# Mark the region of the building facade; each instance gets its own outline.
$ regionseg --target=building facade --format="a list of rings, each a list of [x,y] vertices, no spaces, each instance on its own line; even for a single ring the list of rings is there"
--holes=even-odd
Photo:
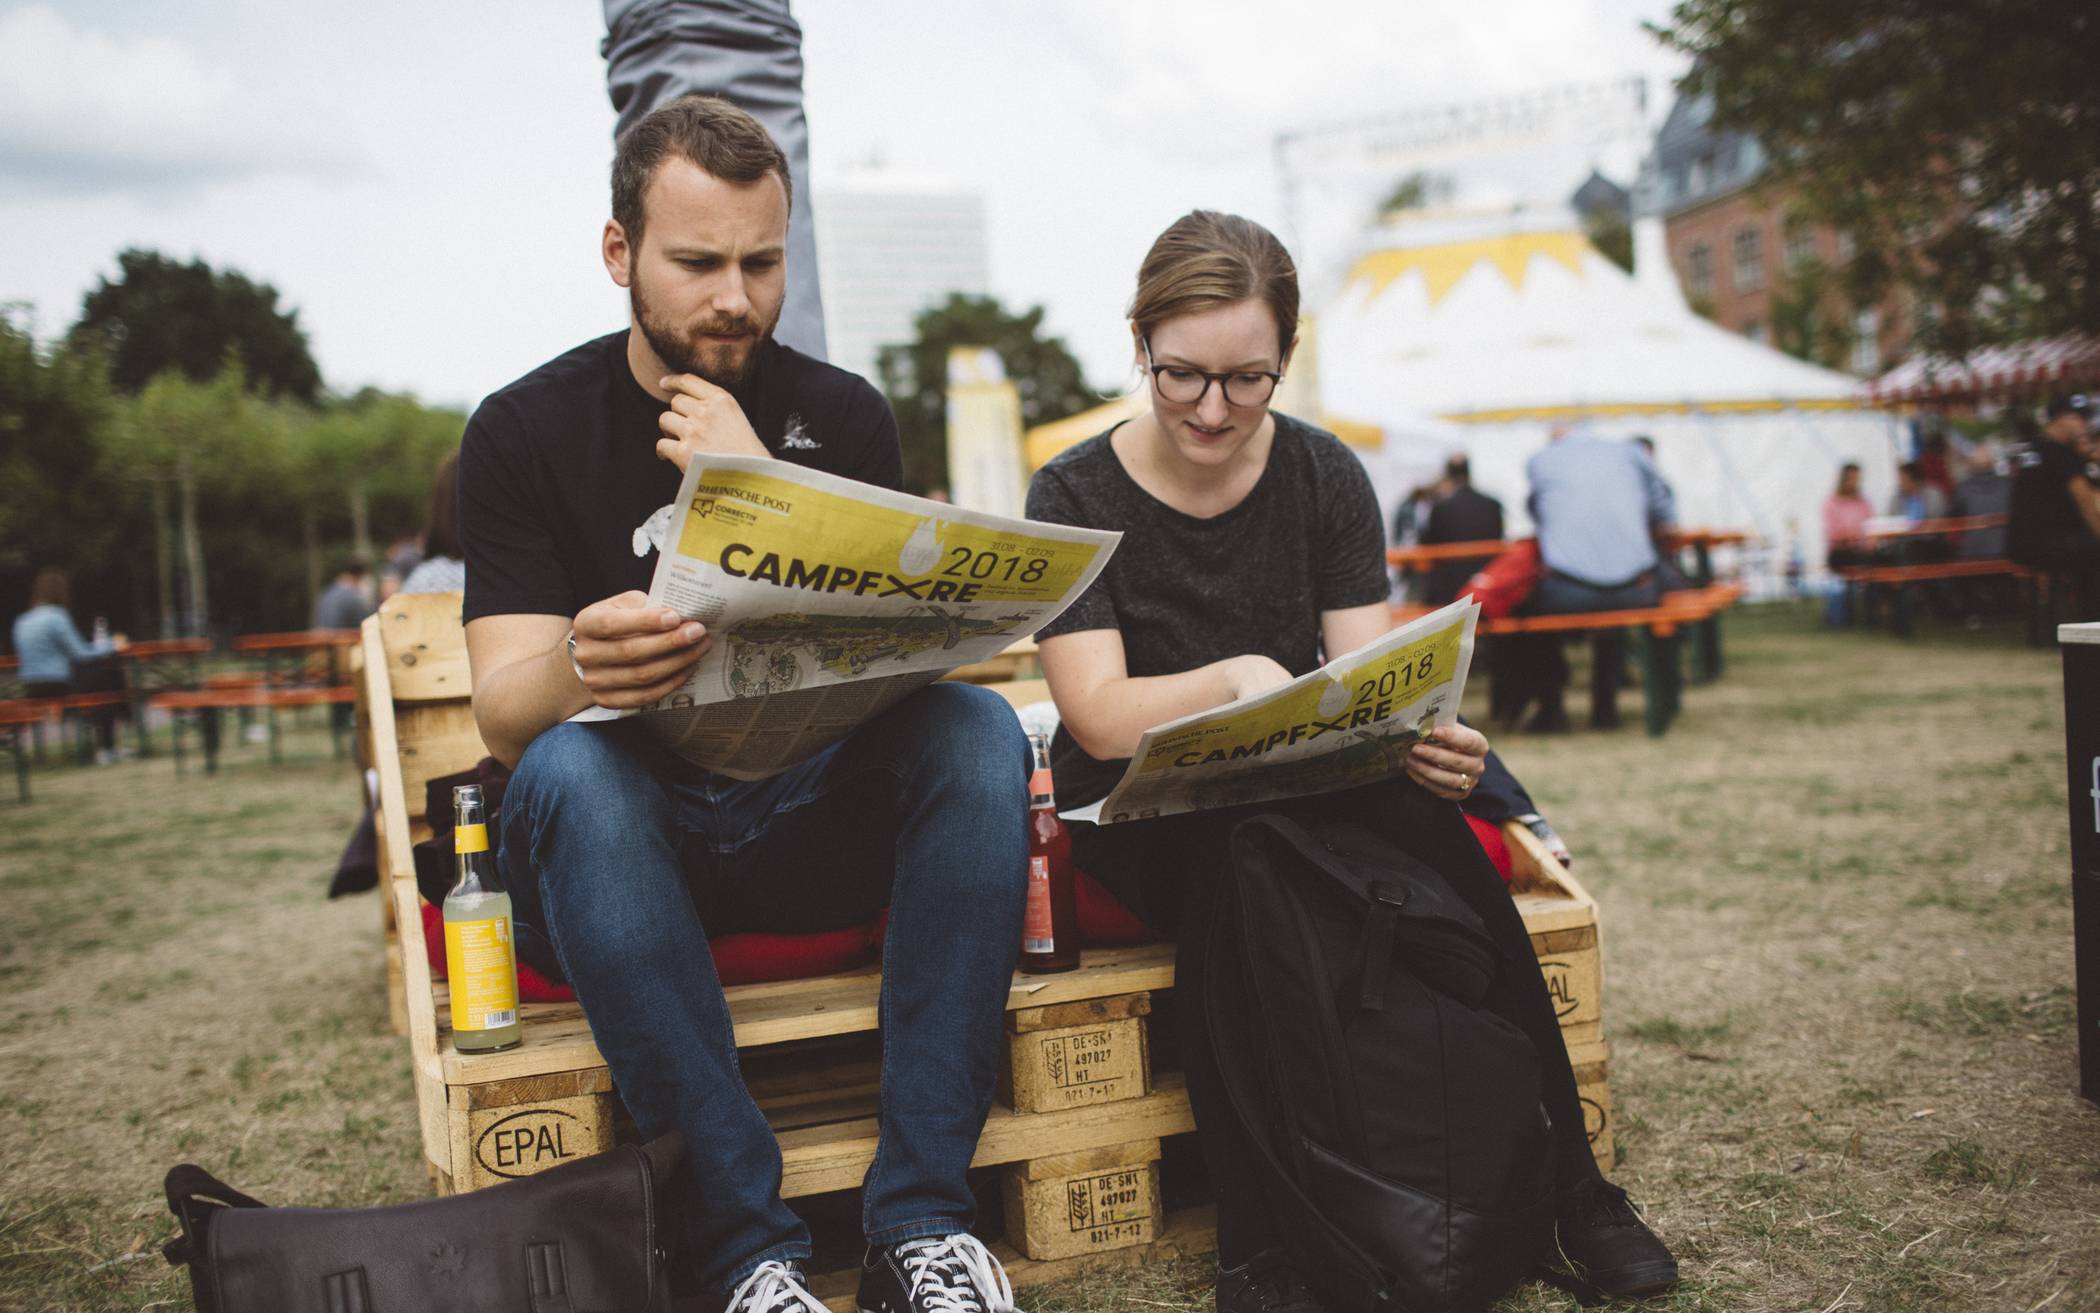
[[[1688,303],[1723,327],[1795,355],[1862,376],[1874,376],[1909,353],[1912,308],[1899,296],[1880,306],[1854,306],[1839,288],[1837,274],[1851,255],[1845,236],[1826,224],[1812,223],[1792,212],[1786,192],[1756,187],[1767,162],[1761,146],[1747,135],[1713,131],[1709,98],[1680,96],[1659,132],[1637,186],[1636,205],[1642,214],[1662,216],[1669,256]]]
[[[831,362],[881,385],[875,367],[881,347],[914,342],[916,315],[954,294],[985,295],[990,287],[986,211],[982,195],[929,181],[870,169],[817,183],[816,233]]]

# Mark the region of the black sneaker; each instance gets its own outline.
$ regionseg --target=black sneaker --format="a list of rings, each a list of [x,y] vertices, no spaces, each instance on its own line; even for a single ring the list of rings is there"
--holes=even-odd
[[[754,1270],[731,1294],[725,1308],[725,1313],[829,1313],[827,1307],[808,1289],[806,1276],[801,1264],[767,1261]]]
[[[1216,1307],[1219,1313],[1327,1313],[1326,1309],[1311,1292],[1281,1250],[1271,1249],[1262,1252],[1238,1267],[1221,1269],[1216,1288]]]
[[[1611,1298],[1634,1298],[1662,1293],[1675,1285],[1679,1278],[1677,1262],[1662,1241],[1646,1226],[1623,1189],[1601,1179],[1591,1179],[1560,1196],[1556,1230],[1559,1264],[1554,1275],[1571,1280],[1579,1295],[1583,1285]]]
[[[864,1261],[856,1300],[860,1313],[1016,1313],[1012,1287],[1002,1267],[980,1241],[965,1232],[947,1236],[908,1241],[892,1246],[870,1249]]]

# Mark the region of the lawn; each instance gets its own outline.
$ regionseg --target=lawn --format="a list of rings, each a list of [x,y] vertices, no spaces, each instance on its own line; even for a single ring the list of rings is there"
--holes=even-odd
[[[1624,1182],[1683,1260],[1688,1281],[1663,1309],[2073,1311],[2100,1307],[2100,1112],[2076,1097],[2061,689],[2055,652],[2026,650],[2011,630],[1929,630],[1920,642],[1820,631],[1804,613],[1777,610],[1731,617],[1726,676],[1687,692],[1685,715],[1660,743],[1629,730],[1546,739],[1504,736],[1499,744],[1579,854],[1577,870],[1604,906],[1606,1015]],[[28,807],[0,803],[0,975],[11,1005],[0,1023],[0,1310],[187,1308],[187,1284],[155,1252],[172,1231],[158,1187],[168,1165],[193,1159],[268,1201],[350,1205],[416,1198],[426,1191],[403,1044],[387,1030],[373,899],[322,900],[327,874],[356,813],[354,782],[317,724],[290,737],[283,767],[246,745],[214,776],[176,776],[166,756],[104,769],[43,768]],[[1206,1267],[1190,1262],[1100,1275],[1023,1296],[1034,1311],[1209,1308]],[[1568,1297],[1533,1287],[1507,1300],[1501,1313],[1572,1309]]]

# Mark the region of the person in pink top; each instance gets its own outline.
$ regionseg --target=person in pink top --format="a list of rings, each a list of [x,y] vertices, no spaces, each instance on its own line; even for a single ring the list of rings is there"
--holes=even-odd
[[[1823,505],[1822,514],[1828,566],[1833,569],[1869,563],[1875,555],[1866,536],[1866,524],[1873,515],[1872,504],[1860,494],[1861,465],[1848,461],[1841,468],[1836,489]]]

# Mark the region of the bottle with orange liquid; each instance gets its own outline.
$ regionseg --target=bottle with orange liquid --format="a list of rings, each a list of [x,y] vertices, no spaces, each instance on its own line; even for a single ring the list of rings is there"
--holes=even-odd
[[[1048,734],[1030,733],[1035,762],[1030,787],[1028,892],[1019,967],[1023,972],[1038,974],[1073,970],[1079,965],[1080,957],[1076,892],[1069,833],[1056,811]]]

